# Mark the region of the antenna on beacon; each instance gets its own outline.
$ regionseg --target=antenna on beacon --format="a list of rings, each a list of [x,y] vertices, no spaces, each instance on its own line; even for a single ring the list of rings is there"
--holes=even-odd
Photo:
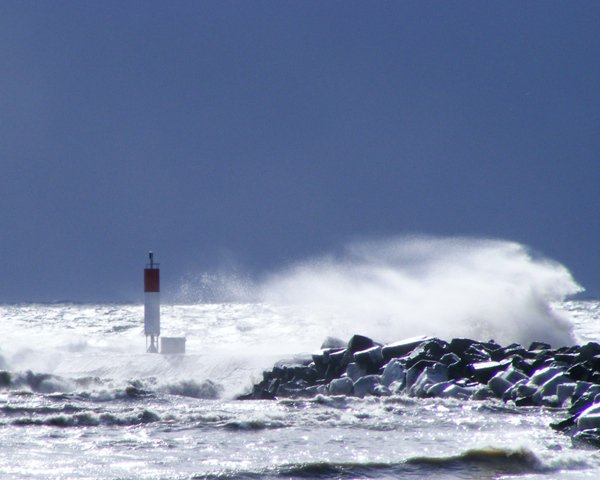
[[[148,352],[153,353],[158,353],[158,338],[160,334],[160,273],[159,264],[154,262],[154,256],[153,252],[149,252],[149,262],[144,270],[144,291],[145,295],[144,312],[144,330],[146,337],[146,347]]]

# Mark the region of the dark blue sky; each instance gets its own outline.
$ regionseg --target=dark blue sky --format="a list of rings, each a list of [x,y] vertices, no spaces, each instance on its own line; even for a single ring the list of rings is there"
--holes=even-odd
[[[600,295],[600,2],[503,2],[173,1],[6,1],[0,2],[0,301],[53,300],[141,300],[141,269],[151,248],[163,264],[163,282],[176,283],[183,275],[235,264],[254,275],[304,257],[328,251],[356,236],[382,236],[410,233],[483,236],[519,241],[566,265],[590,293]]]

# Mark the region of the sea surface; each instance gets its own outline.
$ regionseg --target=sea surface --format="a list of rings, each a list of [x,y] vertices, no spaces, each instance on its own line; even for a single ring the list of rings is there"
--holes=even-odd
[[[496,400],[464,401],[445,399],[415,399],[404,395],[381,398],[349,398],[320,395],[310,399],[284,399],[273,401],[239,401],[234,396],[248,391],[261,374],[279,360],[318,350],[325,337],[332,334],[346,339],[353,333],[371,333],[354,321],[344,324],[344,319],[330,312],[323,314],[298,306],[279,306],[263,303],[168,304],[161,307],[163,335],[187,337],[186,355],[146,354],[146,340],[143,334],[143,306],[138,304],[0,304],[0,479],[177,479],[200,478],[422,478],[433,475],[436,479],[527,478],[600,478],[600,450],[572,444],[570,438],[551,429],[548,424],[566,416],[564,409],[520,408]],[[552,312],[570,324],[575,342],[600,341],[600,300],[573,300],[552,303]],[[384,342],[402,339],[402,318],[385,320],[396,325],[392,338],[375,338]],[[415,334],[414,325],[405,337]]]

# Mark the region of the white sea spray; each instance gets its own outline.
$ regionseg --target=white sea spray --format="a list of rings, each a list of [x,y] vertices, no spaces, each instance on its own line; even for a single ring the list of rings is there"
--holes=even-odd
[[[572,325],[567,316],[555,310],[552,305],[582,290],[562,264],[534,254],[522,244],[500,240],[464,238],[440,238],[419,236],[352,242],[339,253],[306,260],[271,275],[259,287],[263,300],[275,304],[293,304],[308,307],[311,313],[332,325],[331,334],[345,336],[357,333],[371,335],[383,341],[390,341],[414,335],[426,334],[448,339],[459,336],[485,340],[493,338],[500,343],[543,341],[559,346],[573,343]]]

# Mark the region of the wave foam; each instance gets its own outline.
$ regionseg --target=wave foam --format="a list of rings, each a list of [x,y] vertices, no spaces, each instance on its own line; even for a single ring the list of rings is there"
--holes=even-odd
[[[521,244],[507,241],[464,238],[401,237],[392,239],[355,242],[347,246],[341,253],[307,260],[270,276],[259,288],[264,301],[279,304],[300,304],[308,307],[312,314],[331,324],[333,334],[347,337],[355,333],[363,333],[385,341],[423,334],[449,338],[464,336],[482,340],[494,339],[501,343],[519,342],[525,344],[535,340],[545,341],[554,345],[565,345],[574,343],[572,326],[567,317],[553,309],[552,304],[582,290],[565,267],[558,263],[535,254]]]

